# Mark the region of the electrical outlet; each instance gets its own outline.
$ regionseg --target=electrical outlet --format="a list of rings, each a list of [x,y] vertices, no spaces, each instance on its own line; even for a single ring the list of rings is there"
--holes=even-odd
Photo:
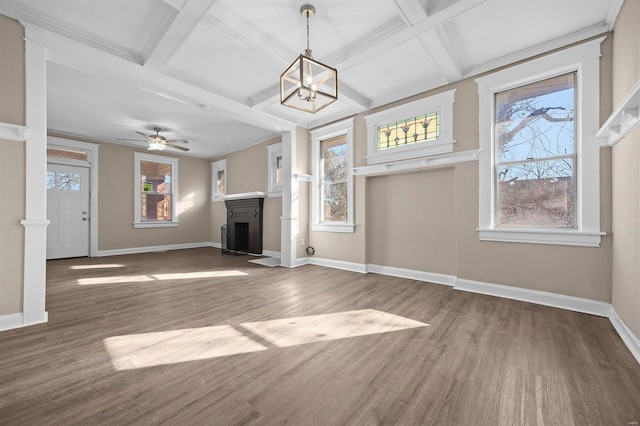
[[[305,245],[305,240],[306,239],[302,238],[301,239],[300,245],[303,246]]]

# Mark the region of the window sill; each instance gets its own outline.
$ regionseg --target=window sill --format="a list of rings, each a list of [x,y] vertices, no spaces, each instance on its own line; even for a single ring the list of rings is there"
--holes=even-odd
[[[379,150],[366,156],[367,164],[371,165],[376,164],[395,161],[413,159],[417,158],[449,153],[453,152],[454,145],[455,141],[440,141],[436,142],[427,142],[409,145],[401,147],[392,148],[385,150]]]
[[[544,244],[562,245],[592,247],[600,247],[601,236],[606,235],[604,232],[590,232],[571,230],[537,229],[478,229],[479,235],[481,241],[492,241],[521,243]]]
[[[158,221],[156,222],[134,222],[134,228],[160,228],[175,227],[179,226],[177,221]]]
[[[327,232],[348,233],[353,233],[355,230],[355,225],[346,223],[322,223],[318,224],[311,224],[311,230],[315,232]]]
[[[282,191],[280,190],[278,191],[271,191],[267,192],[267,197],[270,198],[278,197],[282,197]]]
[[[223,196],[215,196],[211,198],[211,201],[214,202],[224,201],[224,200]]]

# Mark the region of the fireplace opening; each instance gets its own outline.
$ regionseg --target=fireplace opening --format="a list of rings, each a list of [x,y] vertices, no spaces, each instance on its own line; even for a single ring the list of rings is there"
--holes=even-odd
[[[249,222],[236,222],[234,225],[234,235],[232,240],[234,244],[232,250],[238,253],[248,253],[249,245]]]

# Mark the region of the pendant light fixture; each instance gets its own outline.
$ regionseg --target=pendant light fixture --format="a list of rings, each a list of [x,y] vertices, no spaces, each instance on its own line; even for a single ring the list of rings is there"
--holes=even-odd
[[[337,100],[338,85],[337,80],[337,70],[313,59],[309,41],[309,20],[314,15],[316,10],[314,6],[307,4],[300,8],[301,13],[306,19],[307,48],[287,69],[280,77],[280,100],[282,105],[313,113],[317,112]]]

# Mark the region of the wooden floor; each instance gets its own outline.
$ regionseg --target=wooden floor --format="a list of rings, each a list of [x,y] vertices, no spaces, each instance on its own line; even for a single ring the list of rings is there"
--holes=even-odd
[[[246,256],[221,256],[219,250],[206,248],[154,254],[48,261],[47,300],[49,323],[0,333],[0,425],[46,425],[136,424],[207,425],[262,424],[319,425],[343,424],[434,425],[627,425],[640,421],[640,367],[616,334],[608,319],[515,301],[457,291],[445,286],[371,274],[366,275],[313,266],[292,269],[270,268],[249,263]],[[265,332],[290,336],[315,321],[315,327],[333,321],[339,337],[305,329],[310,340],[286,345]],[[380,322],[392,318],[415,326],[393,331],[375,332]],[[346,312],[366,319],[367,327],[343,319]]]

